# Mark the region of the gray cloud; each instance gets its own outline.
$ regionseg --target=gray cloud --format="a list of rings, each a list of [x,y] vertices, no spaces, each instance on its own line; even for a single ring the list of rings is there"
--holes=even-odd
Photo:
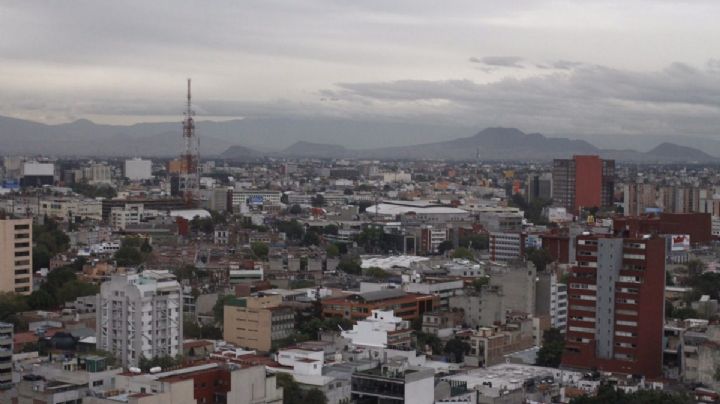
[[[468,60],[471,62],[485,65],[487,66],[498,67],[525,68],[521,63],[524,59],[520,57],[511,56],[487,56],[482,58],[472,57]]]

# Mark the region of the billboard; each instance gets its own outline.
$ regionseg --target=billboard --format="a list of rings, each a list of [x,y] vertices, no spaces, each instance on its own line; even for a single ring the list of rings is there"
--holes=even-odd
[[[671,241],[671,252],[688,252],[690,249],[690,236],[686,234],[684,235],[670,235]]]
[[[260,195],[254,195],[248,198],[248,203],[251,205],[263,205],[264,201],[264,197]]]

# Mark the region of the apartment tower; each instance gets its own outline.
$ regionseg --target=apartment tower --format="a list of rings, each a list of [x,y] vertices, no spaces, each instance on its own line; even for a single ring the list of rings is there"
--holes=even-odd
[[[653,236],[644,236],[637,238],[622,238],[582,235],[576,241],[576,264],[571,270],[568,282],[568,311],[566,344],[562,359],[564,366],[644,376],[650,378],[661,377],[662,371],[665,270],[665,238]]]
[[[6,219],[0,218],[0,292],[11,292],[25,295],[29,295],[32,291],[33,276],[32,265],[32,219]]]
[[[610,207],[613,203],[615,164],[614,160],[604,160],[595,155],[577,155],[570,159],[555,159],[553,164],[552,185],[552,194],[555,204],[566,208],[568,212],[579,213],[583,208],[602,207]]]

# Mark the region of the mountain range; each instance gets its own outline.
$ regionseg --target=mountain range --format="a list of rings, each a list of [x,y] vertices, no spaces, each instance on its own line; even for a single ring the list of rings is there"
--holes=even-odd
[[[655,147],[643,152],[627,149],[598,148],[588,140],[550,137],[537,133],[526,134],[515,128],[487,128],[471,136],[472,128],[414,123],[382,122],[370,122],[332,118],[250,118],[237,120],[197,122],[202,156],[239,160],[257,159],[264,156],[285,157],[404,159],[487,160],[545,160],[577,154],[595,154],[622,161],[655,162],[704,162],[719,161],[714,155],[720,155],[720,142],[703,138],[703,150],[665,141],[656,143]],[[178,155],[182,149],[181,123],[140,123],[132,125],[106,125],[80,120],[65,124],[51,125],[0,116],[0,155],[20,154],[37,155],[112,157],[118,156],[172,157]],[[608,144],[608,137],[603,137],[601,143]],[[682,141],[685,137],[677,137],[672,140]],[[413,142],[401,141],[410,138]]]

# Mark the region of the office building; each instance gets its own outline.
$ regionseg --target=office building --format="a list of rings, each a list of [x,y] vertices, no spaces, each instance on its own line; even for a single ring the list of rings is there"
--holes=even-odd
[[[665,240],[659,237],[645,236],[638,238],[623,238],[583,235],[576,240],[576,266],[572,267],[568,283],[568,314],[565,351],[562,360],[563,366],[645,376],[651,379],[662,376],[665,271]]]
[[[493,261],[510,261],[522,259],[525,253],[525,245],[526,235],[522,233],[506,233],[494,232],[489,234],[489,243],[490,259]]]
[[[102,283],[100,292],[97,296],[96,313],[97,335],[97,349],[113,353],[122,363],[124,367],[137,366],[142,357],[149,359],[154,357],[175,356],[182,353],[183,330],[182,325],[182,309],[183,299],[181,286],[169,271],[146,270],[139,274],[114,275],[109,282]]]
[[[40,187],[44,185],[52,185],[54,182],[55,169],[53,163],[41,163],[33,161],[29,161],[23,163],[22,173],[21,186],[26,187]]]
[[[33,247],[32,232],[32,219],[4,219],[0,218],[0,292],[10,292],[28,295],[32,292],[33,276],[32,265],[32,251]]]
[[[132,181],[139,181],[151,179],[153,178],[152,173],[152,162],[149,160],[145,160],[136,158],[134,159],[126,160],[124,174],[125,172],[125,177]]]
[[[570,159],[555,159],[553,164],[552,185],[552,192],[554,203],[558,206],[564,207],[570,212],[577,213],[584,208],[598,207],[599,208],[612,206],[613,200],[615,169],[615,160],[604,160],[596,156],[583,156],[577,155]]]
[[[233,299],[224,306],[224,327],[223,340],[241,347],[266,352],[271,350],[274,342],[290,336],[294,329],[294,310],[290,307],[282,305],[282,295],[267,295],[263,296],[246,297]]]
[[[526,197],[527,201],[531,202],[538,199],[545,200],[550,200],[552,197],[552,173],[544,173],[542,174],[538,174],[530,175],[527,180]]]

